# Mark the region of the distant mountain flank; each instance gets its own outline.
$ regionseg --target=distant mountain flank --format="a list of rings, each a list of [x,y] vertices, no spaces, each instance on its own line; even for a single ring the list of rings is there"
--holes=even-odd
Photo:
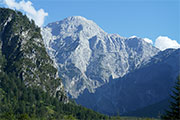
[[[105,114],[113,115],[117,114],[117,110],[120,114],[124,114],[127,113],[131,111],[135,111],[145,107],[150,108],[149,105],[155,104],[169,97],[170,91],[172,88],[175,82],[176,78],[180,73],[180,57],[179,59],[180,53],[180,49],[174,50],[176,49],[170,49],[160,52],[156,55],[148,62],[139,68],[129,73],[124,76],[117,79],[112,79],[109,83],[104,85],[104,86],[97,88],[95,93],[90,93],[86,90],[81,96],[80,95],[76,101],[80,104],[87,107]],[[157,108],[153,114],[151,114],[147,115],[147,111],[146,114],[142,114],[141,116],[148,117],[155,117],[155,115],[159,115],[164,109],[165,108],[161,106],[163,105],[157,106],[156,104]],[[136,112],[136,115],[141,115]]]

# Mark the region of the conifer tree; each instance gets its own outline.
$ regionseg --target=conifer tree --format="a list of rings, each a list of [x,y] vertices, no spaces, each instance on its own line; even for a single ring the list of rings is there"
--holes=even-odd
[[[173,95],[171,95],[172,100],[171,100],[169,108],[170,109],[166,111],[165,115],[162,116],[162,119],[167,120],[180,120],[180,74],[177,79],[176,85],[175,85],[173,90],[172,91]]]

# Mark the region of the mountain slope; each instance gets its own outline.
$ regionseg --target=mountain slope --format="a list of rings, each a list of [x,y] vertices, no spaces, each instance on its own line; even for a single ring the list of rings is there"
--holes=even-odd
[[[116,34],[109,34],[105,32],[96,24],[92,21],[87,19],[80,16],[75,16],[73,17],[68,17],[61,21],[53,23],[48,24],[42,33],[47,50],[52,59],[54,60],[58,69],[60,76],[63,80],[64,85],[66,90],[72,98],[77,98],[82,94],[85,89],[92,93],[99,87],[109,82],[110,77],[116,78],[121,77],[141,66],[141,64],[149,60],[153,56],[159,52],[159,50],[143,40],[143,39],[135,37],[133,38],[125,38],[120,36]]]
[[[169,97],[170,91],[176,79],[176,78],[180,72],[180,57],[179,59],[180,53],[180,49],[174,50],[176,49],[169,49],[164,51],[160,52],[150,60],[142,66],[134,71],[129,73],[123,77],[117,79],[111,80],[111,82],[97,89],[96,88],[96,93],[92,94],[86,91],[77,100],[78,103],[82,105],[97,111],[108,114],[117,114],[118,111],[121,114],[143,108],[152,104],[156,103]]]
[[[63,85],[61,81],[58,77],[57,69],[53,66],[53,62],[48,55],[44,46],[44,45],[41,34],[40,33],[40,28],[37,27],[34,23],[34,21],[29,21],[29,19],[21,13],[17,11],[15,11],[8,9],[0,8],[0,52],[4,57],[5,62],[3,70],[6,73],[15,73],[16,77],[24,81],[26,86],[28,87],[32,87],[37,86],[44,90],[45,91],[49,92],[53,96],[59,96],[59,100],[65,101],[67,100],[64,91]]]

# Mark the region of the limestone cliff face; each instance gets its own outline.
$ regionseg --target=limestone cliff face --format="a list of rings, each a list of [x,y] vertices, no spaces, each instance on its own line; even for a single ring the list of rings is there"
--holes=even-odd
[[[42,33],[47,50],[52,59],[54,59],[59,70],[59,73],[64,82],[65,88],[72,97],[76,98],[86,89],[92,93],[99,87],[109,82],[109,77],[115,78],[122,77],[128,73],[141,66],[144,62],[149,60],[153,56],[159,52],[159,50],[150,44],[146,42],[141,38],[136,37],[126,38],[116,34],[109,34],[103,31],[97,24],[92,21],[80,16],[75,16],[69,17],[61,21],[48,24],[44,29]]]

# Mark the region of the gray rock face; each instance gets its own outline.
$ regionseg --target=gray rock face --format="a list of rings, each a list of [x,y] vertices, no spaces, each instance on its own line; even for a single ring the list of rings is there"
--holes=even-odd
[[[42,33],[44,40],[45,45],[50,56],[55,62],[59,72],[60,77],[62,78],[65,86],[65,88],[69,95],[74,98],[78,98],[81,94],[86,89],[91,93],[95,92],[97,88],[109,82],[109,78],[112,77],[113,79],[117,78],[122,77],[135,69],[139,68],[142,64],[147,62],[151,57],[157,54],[159,50],[143,40],[143,39],[135,37],[129,38],[125,38],[120,36],[116,34],[109,34],[105,32],[96,24],[92,21],[79,16],[75,16],[73,17],[69,17],[61,21],[49,24],[43,29]]]

